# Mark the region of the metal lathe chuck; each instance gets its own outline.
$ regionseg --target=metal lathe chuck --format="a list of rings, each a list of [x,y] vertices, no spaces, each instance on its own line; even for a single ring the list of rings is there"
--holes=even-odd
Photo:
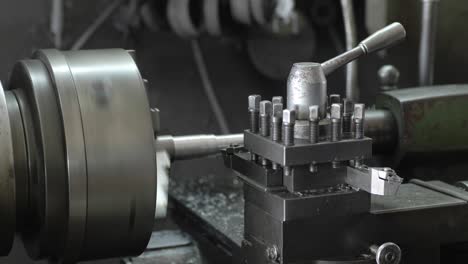
[[[0,255],[6,255],[10,250],[15,231],[20,233],[30,257],[37,259],[47,257],[65,263],[71,263],[82,260],[137,254],[144,250],[151,235],[154,217],[156,190],[156,155],[152,121],[145,86],[132,56],[126,50],[110,49],[111,50],[64,52],[53,50],[40,50],[32,58],[18,62],[12,72],[9,86],[6,90],[0,89],[0,200]]]

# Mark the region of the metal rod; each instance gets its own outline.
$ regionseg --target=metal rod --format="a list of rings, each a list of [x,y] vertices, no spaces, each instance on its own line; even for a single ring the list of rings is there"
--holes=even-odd
[[[420,39],[419,60],[419,85],[424,86],[432,85],[433,83],[435,51],[435,45],[437,30],[437,21],[439,5],[439,0],[421,0],[422,7],[421,24],[421,35]]]
[[[224,112],[220,105],[219,101],[215,93],[211,83],[201,49],[197,39],[193,39],[191,42],[192,49],[197,68],[199,72],[203,87],[205,93],[208,99],[211,109],[214,114],[222,134],[229,134],[229,129]]]
[[[397,43],[402,40],[406,37],[406,32],[403,26],[399,23],[393,23],[379,30],[362,41],[360,42],[358,46],[344,53],[321,64],[324,74],[327,75],[331,73],[340,67],[360,57],[360,56],[369,54],[389,47]]]
[[[50,28],[53,38],[54,46],[58,49],[60,49],[62,45],[62,36],[64,19],[63,0],[52,0],[51,7]]]
[[[157,137],[156,142],[156,146],[157,150],[163,150],[167,151],[173,160],[183,160],[203,157],[217,154],[221,150],[232,145],[243,145],[244,134],[231,134],[229,135],[223,135],[219,136],[213,135],[200,135],[178,136],[174,136],[166,135]]]
[[[173,160],[183,160],[202,157],[217,154],[221,150],[232,145],[243,146],[244,135],[240,133],[241,134],[215,135],[210,134],[202,135],[174,136],[168,135],[158,136],[156,140],[156,147],[158,151],[163,150],[167,151]],[[366,136],[373,138],[373,145],[378,148],[385,147],[390,148],[395,145],[398,133],[393,115],[388,110],[376,109],[367,109],[365,115],[364,129],[368,132]]]
[[[341,54],[334,58],[322,63],[322,67],[325,75],[327,75],[331,73],[337,69],[338,68],[360,57],[361,56],[366,54],[364,49],[363,49],[359,46],[358,46]]]
[[[346,46],[346,50],[350,50],[354,48],[357,44],[357,37],[355,16],[354,11],[353,4],[353,0],[341,0],[342,11],[345,30]],[[358,76],[358,66],[357,61],[352,61],[347,65],[346,70],[346,98],[354,102],[359,102]]]
[[[110,3],[103,11],[93,22],[82,34],[74,43],[71,47],[71,50],[80,50],[88,41],[92,36],[104,23],[117,9],[124,1],[122,0],[118,0],[114,1],[112,0]]]

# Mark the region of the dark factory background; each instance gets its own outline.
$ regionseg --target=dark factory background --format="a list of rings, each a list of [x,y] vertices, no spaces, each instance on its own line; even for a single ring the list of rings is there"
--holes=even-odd
[[[123,48],[136,50],[138,65],[144,76],[150,82],[151,103],[161,108],[162,120],[165,128],[176,134],[194,133],[219,130],[209,107],[194,57],[191,41],[180,37],[173,33],[158,11],[161,1],[123,1],[123,2],[84,44],[83,49],[112,48]],[[289,41],[267,36],[254,27],[247,27],[226,23],[220,36],[211,36],[201,30],[198,40],[210,79],[224,110],[245,108],[245,95],[261,91],[269,95],[284,93],[286,75],[272,79],[275,70],[271,63],[276,63],[284,68],[292,59],[308,61],[322,61],[334,55],[344,48],[344,35],[339,1],[316,0],[306,1],[301,11],[306,14],[308,27],[300,41]],[[2,43],[0,71],[0,78],[5,84],[13,64],[19,59],[29,57],[36,49],[55,47],[53,34],[51,30],[51,1],[45,0],[29,1],[25,0],[5,1],[0,2]],[[387,52],[386,56],[373,55],[360,59],[359,83],[363,103],[371,102],[379,90],[377,71],[383,64],[394,64],[401,72],[399,87],[412,87],[417,85],[417,48],[419,37],[419,7],[416,1],[391,1],[387,21],[400,21],[407,29],[407,42]],[[441,4],[436,57],[437,64],[434,80],[436,84],[464,83],[468,78],[462,71],[466,66],[466,55],[463,51],[468,41],[462,33],[463,23],[459,23],[468,9],[468,5],[454,0],[448,0]],[[114,2],[102,0],[92,1],[64,0],[63,26],[60,49],[70,49],[84,32]],[[366,23],[366,4],[364,0],[355,0],[355,8],[360,40],[368,34]],[[332,93],[344,93],[344,70],[340,69],[328,82]],[[230,130],[239,132],[247,122],[247,116],[226,115]],[[271,45],[271,51],[263,51],[260,47]],[[310,16],[317,13],[322,14],[320,18]],[[274,58],[268,58],[271,52],[276,52]]]
[[[4,86],[8,86],[8,77],[15,62],[28,57],[37,49],[58,47],[65,50],[74,47],[84,32],[105,12],[111,13],[102,25],[83,44],[81,49],[120,48],[136,51],[136,60],[143,77],[148,80],[150,104],[160,110],[162,132],[177,135],[200,133],[239,133],[248,126],[247,99],[248,94],[261,94],[267,97],[286,94],[286,80],[292,61],[312,61],[321,62],[344,51],[345,37],[339,1],[331,0],[309,0],[299,1],[300,10],[305,19],[303,34],[294,38],[273,36],[254,26],[246,26],[235,23],[222,11],[219,15],[222,22],[220,35],[214,36],[201,28],[199,36],[187,38],[175,34],[168,24],[163,7],[166,1],[154,0],[117,1],[111,0],[64,0],[62,33],[59,39],[51,32],[52,0],[1,0],[0,5],[0,33],[1,37],[0,62],[0,79]],[[417,49],[419,42],[419,10],[418,1],[392,0],[385,10],[386,19],[383,23],[398,21],[405,25],[407,32],[407,42],[388,51],[370,55],[359,60],[359,82],[361,102],[372,105],[380,88],[377,72],[384,64],[393,64],[401,71],[399,87],[403,88],[417,86]],[[464,34],[466,17],[468,10],[468,2],[455,0],[443,0],[440,6],[434,81],[438,84],[467,83],[468,75],[464,73],[468,67],[468,37]],[[172,171],[173,175],[229,174],[221,160],[215,157],[175,164]],[[364,39],[379,22],[367,8],[372,8],[372,1],[356,0],[354,8],[358,29],[358,39]],[[227,127],[223,130],[219,125],[210,105],[205,85],[211,85],[225,115]],[[329,93],[345,94],[345,71],[343,67],[328,79]],[[15,243],[13,253],[8,257],[0,259],[0,263],[34,263],[26,257],[21,244]],[[193,20],[203,26],[202,0],[195,2],[192,12]],[[449,167],[445,164],[442,168],[431,168],[429,174],[436,175],[450,171],[457,172],[466,169],[463,165]],[[414,170],[410,173],[428,174],[428,169]],[[118,263],[117,259],[92,263]]]

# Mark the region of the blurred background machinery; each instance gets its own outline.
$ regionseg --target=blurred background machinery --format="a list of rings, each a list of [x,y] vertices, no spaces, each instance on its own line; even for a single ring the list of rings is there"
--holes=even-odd
[[[102,87],[102,94],[81,94],[82,105],[75,105],[69,114],[81,112],[83,136],[90,139],[83,147],[100,146],[90,155],[81,156],[82,167],[96,168],[96,185],[87,191],[89,195],[120,197],[91,209],[89,222],[66,223],[67,215],[59,209],[74,200],[69,197],[56,203],[42,192],[46,187],[65,197],[64,177],[56,183],[45,181],[37,183],[27,177],[17,177],[17,181],[34,183],[27,189],[17,183],[15,194],[4,192],[5,200],[16,198],[17,219],[4,218],[2,245],[11,241],[14,229],[22,234],[29,255],[38,258],[45,256],[61,259],[65,256],[72,261],[135,254],[143,249],[153,230],[147,251],[139,258],[108,260],[113,263],[121,261],[139,263],[173,261],[206,261],[214,263],[242,260],[244,244],[244,212],[243,185],[223,163],[221,156],[210,156],[231,145],[243,145],[244,139],[241,133],[250,123],[245,113],[247,95],[261,94],[264,99],[280,95],[289,104],[288,77],[293,63],[307,61],[325,61],[355,47],[359,40],[397,20],[406,27],[406,41],[391,49],[379,51],[348,64],[326,79],[328,90],[319,96],[330,105],[343,102],[343,121],[353,116],[343,99],[366,104],[364,134],[372,140],[373,157],[364,162],[370,166],[390,166],[408,183],[410,193],[417,189],[430,194],[442,212],[462,222],[464,210],[445,207],[464,208],[465,194],[435,179],[464,188],[468,141],[467,101],[465,40],[461,34],[467,4],[452,0],[391,1],[265,0],[115,0],[104,1],[47,0],[33,1],[21,0],[0,2],[0,32],[9,37],[2,43],[0,77],[6,90],[4,104],[8,106],[8,118],[14,135],[24,130],[24,141],[15,141],[5,157],[21,161],[39,159],[44,169],[52,167],[44,157],[46,151],[54,154],[53,170],[65,170],[69,153],[59,151],[70,150],[65,123],[77,118],[63,118],[64,108],[74,106],[66,102],[56,105],[50,103],[61,98],[61,87],[72,85],[70,79],[57,83],[64,75],[53,62],[53,57],[59,57],[70,65],[68,77],[77,75],[76,87]],[[464,245],[449,243],[452,232],[461,231],[455,228],[447,231],[445,243],[425,256],[427,260],[441,258],[456,261],[466,255]],[[109,174],[120,175],[122,184],[135,170],[149,168],[145,173],[157,177],[158,185],[150,184],[142,173],[123,193],[98,180]],[[139,233],[131,237],[122,230],[135,224],[131,219],[140,213],[156,216],[155,229],[150,222],[139,224]],[[120,87],[118,94],[123,98],[110,105],[104,103],[107,85]],[[27,263],[21,243],[15,243],[12,255],[3,261]],[[122,207],[112,207],[118,199],[118,204],[132,203],[148,208],[120,214]],[[110,139],[109,135],[118,135],[119,127],[109,128],[102,120],[127,123],[119,139]],[[123,148],[133,150],[99,165],[93,164],[108,153],[120,154]],[[377,241],[367,252],[375,259],[381,252],[386,241]],[[101,78],[117,65],[126,69],[127,79],[122,80],[117,73]],[[135,165],[137,156],[159,161],[156,165]],[[67,143],[47,151],[50,140],[62,138]],[[296,125],[309,124],[303,110],[299,110]],[[80,49],[124,48],[120,50],[78,53]],[[125,86],[135,87],[141,96],[125,96]],[[267,255],[275,261],[280,248],[268,248]],[[108,116],[93,115],[103,105],[109,108]],[[85,129],[86,123],[102,126],[98,133]],[[57,128],[51,135],[41,134],[44,125]],[[70,242],[84,245],[80,250],[62,247]],[[75,238],[79,228],[88,230],[89,236]],[[332,109],[320,104],[321,118]],[[44,141],[29,144],[27,135]],[[35,51],[45,48],[53,48],[70,51]],[[427,204],[415,204],[412,208],[427,208]],[[34,164],[26,164],[27,170],[35,170]],[[146,196],[141,204],[133,198]],[[115,147],[111,140],[117,140],[123,144]],[[22,146],[23,154],[17,155],[18,146]],[[120,169],[114,168],[115,164],[123,160]],[[128,244],[117,243],[125,236]],[[27,175],[31,172],[21,171],[17,175]],[[111,114],[115,111],[123,114],[116,117]],[[448,224],[440,217],[439,225]],[[34,197],[34,204],[28,204],[30,197]],[[430,224],[418,230],[429,230]],[[429,249],[421,246],[419,253]],[[69,133],[77,131],[71,125]]]

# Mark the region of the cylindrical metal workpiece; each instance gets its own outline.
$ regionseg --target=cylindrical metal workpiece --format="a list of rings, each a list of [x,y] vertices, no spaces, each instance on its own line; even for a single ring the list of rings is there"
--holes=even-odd
[[[295,63],[292,68],[288,78],[287,89],[287,108],[290,110],[297,110],[297,119],[302,120],[308,120],[309,114],[309,107],[313,105],[319,105],[320,117],[325,117],[327,100],[327,82],[320,63]]]
[[[266,137],[270,135],[270,120],[272,112],[272,105],[270,101],[262,101],[260,104],[260,135]]]
[[[220,150],[233,145],[243,145],[243,134],[232,134],[230,135],[224,135],[220,136],[210,135],[175,136],[175,137],[167,135],[163,136],[159,136],[156,140],[156,150],[166,150],[172,158],[170,159],[178,160],[182,160],[202,157],[219,153]]]
[[[287,109],[283,111],[283,126],[282,124],[283,130],[282,132],[283,136],[283,141],[284,145],[289,146],[294,145],[294,127],[296,116],[296,111]]]

